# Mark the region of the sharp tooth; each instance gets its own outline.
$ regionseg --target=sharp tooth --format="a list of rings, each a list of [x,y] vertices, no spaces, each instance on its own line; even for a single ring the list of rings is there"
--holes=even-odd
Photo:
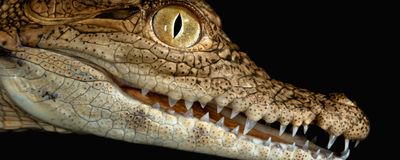
[[[231,132],[237,135],[239,134],[239,125],[233,129],[232,130]]]
[[[296,134],[298,130],[298,127],[297,126],[293,126],[292,129],[292,136],[293,138]]]
[[[154,103],[152,107],[159,110],[160,108],[160,104],[159,103],[155,103],[155,105]]]
[[[230,119],[234,119],[239,113],[238,111],[234,110],[232,110],[231,114]]]
[[[219,118],[221,119],[217,121],[216,125],[220,127],[224,126],[224,117],[221,117],[223,118]]]
[[[349,139],[345,139],[344,148],[343,152],[344,150],[345,152],[348,148],[349,144]]]
[[[281,136],[283,134],[286,129],[287,125],[282,125],[282,123],[280,127],[279,136]]]
[[[192,108],[193,103],[194,102],[185,100],[185,105],[187,109],[188,110]]]
[[[316,153],[316,155],[319,155],[320,151],[320,149],[318,149]]]
[[[361,140],[357,140],[354,146],[355,149],[358,145],[359,145],[360,141]]]
[[[185,116],[186,117],[193,117],[193,111],[194,110],[190,109],[184,114]]]
[[[247,118],[245,123],[244,132],[243,130],[243,135],[245,135],[255,126],[257,122],[249,119]]]
[[[330,135],[328,144],[327,145],[327,149],[330,149],[331,147],[334,143],[337,137],[333,135]]]
[[[309,146],[309,140],[307,140],[303,146],[303,150],[308,150]]]
[[[204,121],[209,122],[209,112],[206,113],[206,114],[202,116],[200,120]]]
[[[205,103],[200,103],[201,107],[204,109],[207,104]]]
[[[317,152],[314,153],[313,156],[315,159],[318,159],[320,153],[320,149],[318,149]]]
[[[168,109],[167,113],[168,112],[170,114],[174,114],[175,112],[176,111],[172,109]]]
[[[271,137],[267,138],[269,139],[263,144],[266,146],[270,146],[272,142]]]
[[[333,152],[331,152],[327,157],[327,159],[332,159],[333,157]]]
[[[171,107],[173,107],[177,102],[178,101],[169,97],[168,100],[170,108]]]
[[[291,150],[292,148],[293,150],[297,147],[295,142],[293,142],[291,146]]]
[[[303,125],[303,133],[306,134],[308,130],[308,125]]]
[[[217,113],[220,113],[224,107],[223,106],[219,106],[218,104],[217,109]]]
[[[144,97],[145,96],[149,93],[149,90],[145,88],[141,89],[141,93]]]
[[[349,157],[350,153],[350,148],[349,150],[342,152],[342,154],[341,158],[345,160],[346,159]]]

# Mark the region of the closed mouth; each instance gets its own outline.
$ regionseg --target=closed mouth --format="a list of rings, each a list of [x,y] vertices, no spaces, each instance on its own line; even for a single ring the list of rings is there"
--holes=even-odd
[[[348,148],[349,142],[345,142],[345,149],[338,143],[331,142],[331,150],[321,146],[328,141],[333,141],[328,139],[327,134],[317,126],[312,125],[303,128],[303,132],[299,132],[299,128],[292,128],[292,132],[288,129],[283,129],[281,128],[278,121],[272,124],[266,124],[265,122],[261,121],[255,123],[253,128],[245,133],[245,127],[249,125],[244,114],[240,113],[233,117],[232,116],[232,110],[226,107],[221,109],[216,106],[213,102],[203,105],[197,102],[190,102],[183,100],[175,100],[163,95],[151,92],[146,89],[141,89],[135,88],[119,83],[118,83],[123,91],[136,100],[172,115],[176,115],[199,119],[203,121],[207,121],[228,131],[234,133],[241,138],[243,138],[258,144],[262,144],[266,146],[273,145],[281,145],[282,148],[289,147],[298,147],[302,149],[313,153],[314,158],[321,157],[329,158],[338,157],[345,159],[349,156],[350,152]],[[319,140],[316,136],[322,137]],[[325,134],[325,136],[321,136],[321,134]],[[340,151],[341,149],[346,151]]]

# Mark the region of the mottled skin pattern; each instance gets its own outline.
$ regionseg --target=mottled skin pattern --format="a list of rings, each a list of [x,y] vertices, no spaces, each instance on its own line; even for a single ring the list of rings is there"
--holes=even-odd
[[[157,0],[151,1],[129,0],[68,0],[64,1],[48,0],[34,0],[27,2],[19,0],[1,1],[0,16],[0,130],[11,130],[29,128],[37,128],[49,131],[87,133],[129,142],[148,144],[241,159],[324,159],[326,155],[313,156],[313,151],[278,143],[267,145],[255,143],[228,131],[224,128],[195,118],[172,114],[156,109],[131,97],[120,89],[120,85],[149,90],[176,100],[182,99],[188,102],[208,103],[229,108],[236,112],[241,112],[251,121],[263,120],[268,123],[278,122],[284,126],[291,124],[296,127],[300,126],[317,125],[332,136],[342,136],[351,140],[361,140],[367,137],[369,130],[369,122],[359,107],[342,94],[333,94],[326,96],[271,79],[263,69],[258,67],[228,39],[221,29],[220,19],[205,2],[197,0]],[[171,4],[180,5],[189,9],[196,15],[201,26],[201,38],[192,46],[185,48],[171,46],[159,40],[151,25],[152,18],[158,10]],[[122,19],[97,18],[96,16],[110,10],[124,9],[133,7],[138,11]]]

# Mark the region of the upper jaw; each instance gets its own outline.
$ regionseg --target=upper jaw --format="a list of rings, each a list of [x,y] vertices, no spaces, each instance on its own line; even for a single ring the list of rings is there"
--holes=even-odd
[[[168,106],[175,109],[181,107],[178,112],[184,114],[191,108],[193,108],[206,110],[196,117],[200,118],[205,114],[209,112],[212,115],[218,115],[220,116],[210,118],[216,123],[222,116],[232,121],[236,124],[241,126],[240,131],[245,135],[247,134],[266,140],[270,137],[274,137],[278,140],[284,143],[290,144],[294,142],[299,146],[303,146],[307,140],[303,137],[295,136],[301,126],[297,126],[292,123],[292,132],[285,133],[286,127],[282,122],[280,117],[275,120],[281,124],[280,129],[274,129],[256,122],[260,120],[253,120],[247,116],[251,111],[247,110],[244,112],[235,113],[234,107],[230,105],[221,107],[218,103],[217,97],[206,104],[200,103],[193,103],[193,100],[188,100],[184,98],[180,99],[175,99],[168,95],[168,93],[158,93],[148,89],[139,87],[135,85],[134,87],[141,90],[142,95],[146,95],[149,92],[160,94],[165,96],[159,96],[153,99],[151,103],[155,103],[161,99],[164,99],[166,110],[168,110]],[[305,133],[309,125],[316,125],[327,132],[329,136],[329,141],[326,142],[329,149],[333,145],[336,139],[343,134],[345,141],[344,151],[348,151],[349,141],[353,139],[358,141],[364,139],[368,132],[369,127],[368,120],[360,109],[355,106],[354,103],[343,103],[343,101],[350,101],[341,94],[332,94],[328,99],[324,96],[317,94],[317,98],[323,107],[318,109],[316,115],[312,115],[312,119],[307,119],[308,123],[300,123],[304,128]],[[349,123],[354,122],[350,128],[361,127],[367,129],[363,131],[350,129],[349,126],[343,126],[343,123]],[[311,144],[313,152],[319,149],[327,153],[331,153],[322,147],[314,146]],[[332,119],[332,115],[342,115],[343,117],[339,120],[334,117]],[[336,121],[341,124],[340,128],[330,121]],[[354,114],[355,116],[351,117],[345,113]],[[231,125],[230,129],[234,129],[235,125]],[[270,115],[274,113],[266,113]],[[298,113],[303,115],[305,113]]]

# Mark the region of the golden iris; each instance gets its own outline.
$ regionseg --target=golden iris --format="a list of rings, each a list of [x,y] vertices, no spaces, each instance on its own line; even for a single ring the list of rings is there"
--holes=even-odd
[[[171,5],[161,9],[154,15],[152,23],[154,32],[159,39],[163,42],[171,46],[181,48],[188,48],[194,45],[198,40],[200,36],[201,30],[200,24],[196,16],[191,11],[184,7],[175,5]]]

